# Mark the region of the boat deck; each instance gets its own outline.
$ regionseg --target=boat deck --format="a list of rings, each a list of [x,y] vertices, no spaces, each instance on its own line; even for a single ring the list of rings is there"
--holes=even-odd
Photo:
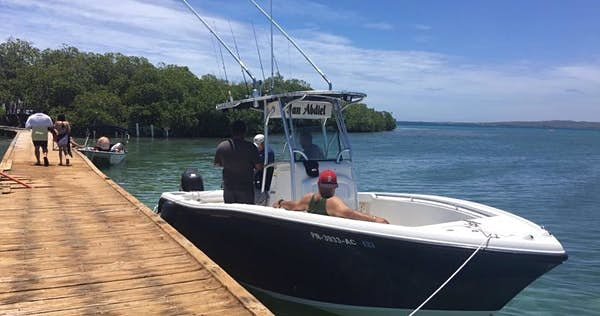
[[[50,167],[36,166],[29,130],[18,130],[0,165],[0,170],[32,187],[27,188],[2,176],[0,200],[0,213],[3,223],[0,234],[0,315],[31,314],[159,314],[272,315],[267,309],[204,254],[148,208],[108,178],[79,153],[75,153],[70,167],[58,165],[58,151],[49,150]]]

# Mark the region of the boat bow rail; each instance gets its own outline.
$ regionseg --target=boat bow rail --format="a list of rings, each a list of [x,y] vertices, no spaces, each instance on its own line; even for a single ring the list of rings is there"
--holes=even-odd
[[[337,230],[342,233],[354,233],[428,244],[440,245],[471,249],[475,249],[485,240],[492,237],[485,247],[485,251],[495,251],[547,255],[566,256],[566,253],[556,238],[538,226],[532,227],[523,222],[499,213],[495,216],[481,217],[477,219],[462,220],[419,226],[404,226],[400,220],[387,225],[350,219],[301,212],[287,211],[267,206],[222,203],[222,191],[204,191],[202,192],[166,192],[162,194],[162,200],[170,200],[193,209],[204,210],[220,210],[214,215],[225,216],[233,216],[238,213],[310,225],[316,228],[320,227]],[[393,217],[389,214],[373,213],[379,215]],[[381,196],[389,195],[385,193],[377,193]]]

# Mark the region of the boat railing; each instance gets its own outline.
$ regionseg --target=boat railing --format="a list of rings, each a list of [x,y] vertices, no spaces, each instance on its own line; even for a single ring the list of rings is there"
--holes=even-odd
[[[454,210],[462,212],[466,211],[475,215],[483,216],[487,217],[497,215],[475,207],[461,203],[451,202],[443,199],[439,199],[434,197],[429,197],[417,196],[409,194],[393,193],[374,193],[375,198],[381,197],[396,198],[403,198],[408,199],[412,202],[417,202],[434,203],[443,206],[450,207],[454,208]]]

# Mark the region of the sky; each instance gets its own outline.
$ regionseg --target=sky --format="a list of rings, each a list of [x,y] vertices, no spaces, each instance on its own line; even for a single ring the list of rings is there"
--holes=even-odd
[[[370,107],[391,112],[396,119],[404,121],[444,121],[477,122],[549,120],[600,121],[600,1],[590,0],[557,1],[553,0],[456,1],[434,0],[393,1],[337,0],[274,0],[272,4],[273,17],[299,45],[333,83],[333,89],[363,92],[369,96],[364,100]],[[40,49],[74,46],[82,51],[100,53],[114,52],[145,57],[156,65],[160,63],[186,66],[198,76],[211,74],[237,82],[243,81],[241,69],[224,49],[222,60],[216,39],[180,0],[0,0],[0,42],[12,37],[28,41]],[[256,79],[271,75],[270,23],[248,0],[188,0],[193,7],[244,62]],[[285,77],[306,80],[315,89],[328,89],[327,84],[285,38],[275,29],[273,35],[275,68]],[[269,13],[271,1],[255,0]]]

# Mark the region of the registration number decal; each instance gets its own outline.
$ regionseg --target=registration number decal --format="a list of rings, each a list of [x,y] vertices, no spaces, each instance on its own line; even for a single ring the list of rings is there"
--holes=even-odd
[[[310,235],[313,240],[325,242],[334,244],[350,246],[360,246],[368,248],[375,248],[375,244],[370,241],[358,240],[336,236],[335,236],[313,232],[310,232]]]

